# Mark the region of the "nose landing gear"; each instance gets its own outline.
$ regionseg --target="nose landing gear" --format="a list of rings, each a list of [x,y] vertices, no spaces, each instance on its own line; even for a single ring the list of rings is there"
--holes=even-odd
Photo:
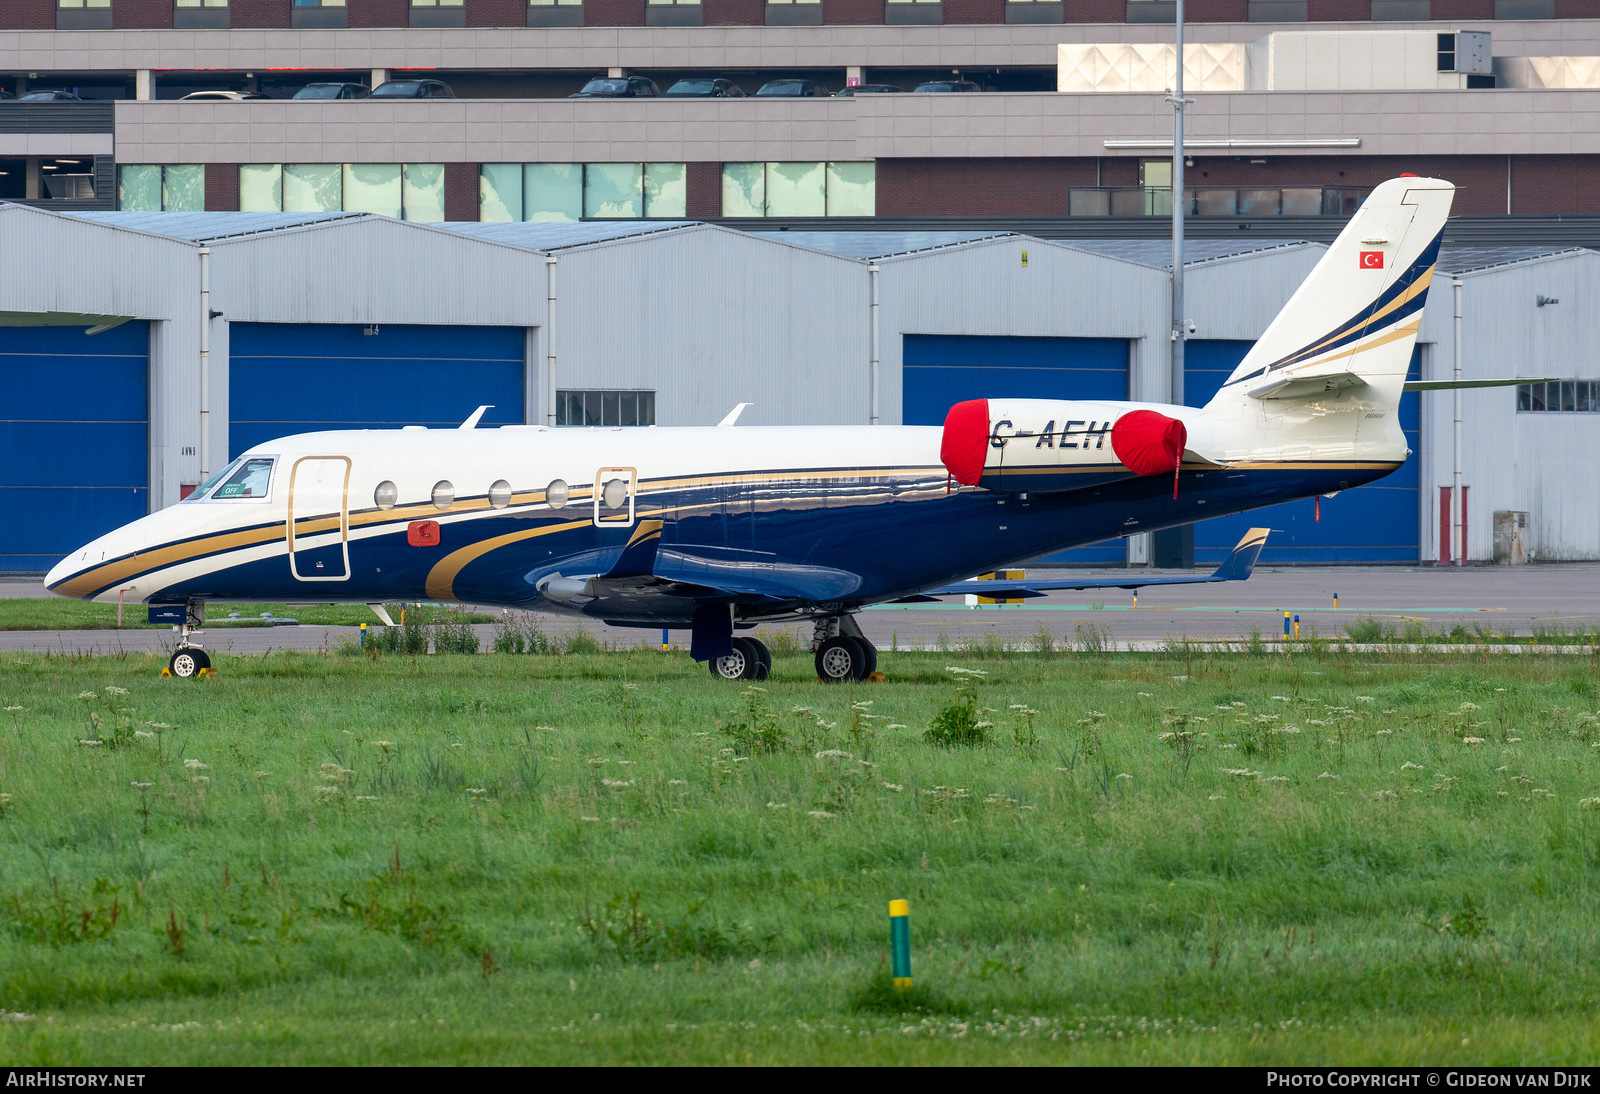
[[[200,631],[204,622],[204,601],[189,601],[186,606],[184,623],[174,625],[174,630],[179,633],[179,642],[169,661],[168,671],[171,676],[182,679],[194,678],[211,668],[211,662],[205,650],[191,640],[191,635]]]
[[[812,646],[817,677],[823,682],[838,683],[848,680],[863,681],[869,678],[877,669],[877,650],[862,634],[853,615],[823,616],[816,619]]]

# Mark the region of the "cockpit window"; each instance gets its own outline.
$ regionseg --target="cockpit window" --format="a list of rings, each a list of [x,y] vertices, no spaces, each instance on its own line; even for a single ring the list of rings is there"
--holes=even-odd
[[[267,496],[274,459],[270,458],[250,458],[240,461],[235,471],[224,480],[212,496],[217,499],[262,498]]]

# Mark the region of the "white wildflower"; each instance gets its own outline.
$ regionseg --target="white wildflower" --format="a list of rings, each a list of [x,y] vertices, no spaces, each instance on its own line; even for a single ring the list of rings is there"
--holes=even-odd
[[[136,789],[145,790],[152,788],[155,784],[152,782],[143,782],[135,781],[130,784]]]
[[[601,780],[604,786],[611,788],[621,788],[634,785],[632,780],[619,780],[607,778]]]
[[[1422,765],[1410,762],[1405,762],[1402,766],[1401,770],[1421,770],[1423,769]]]
[[[1120,773],[1115,777],[1118,779],[1132,781],[1134,777],[1128,773]]]
[[[1600,797],[1587,797],[1589,798],[1580,799],[1578,803],[1582,808],[1600,808]]]
[[[675,785],[682,786],[687,785],[687,781],[682,779],[668,779],[668,785]]]
[[[1266,782],[1290,782],[1289,777],[1280,775],[1267,777],[1263,780]]]
[[[487,794],[487,789],[480,787],[470,787],[468,788],[464,788],[466,793],[476,796]]]
[[[1474,711],[1480,709],[1478,705],[1470,702],[1462,702],[1458,708],[1462,711]]]
[[[775,810],[787,809],[789,807],[788,803],[774,802],[769,801],[766,805],[767,808]]]
[[[815,753],[815,759],[833,758],[838,759],[855,759],[852,753],[836,749],[829,749]]]
[[[1361,702],[1371,702],[1375,701],[1373,696],[1356,695],[1354,700]]]
[[[598,822],[600,818],[593,816],[580,816],[580,821],[587,822]]]
[[[170,723],[147,721],[146,726],[153,729],[162,730],[171,728]]]
[[[1338,780],[1340,776],[1326,771],[1318,775],[1318,779],[1329,779]]]
[[[196,759],[184,759],[184,767],[193,770],[208,770],[210,765],[204,763]]]
[[[883,788],[897,793],[903,791],[905,787],[901,784],[886,783],[882,784]]]
[[[830,819],[836,817],[836,814],[825,810],[810,810],[806,815],[817,818]]]
[[[87,746],[100,746],[103,742],[98,739],[80,739],[79,744]]]
[[[1289,697],[1280,695],[1274,695],[1269,698],[1273,701],[1288,702],[1291,701]]]
[[[1471,736],[1466,736],[1461,739],[1462,743],[1470,745],[1476,745],[1485,743],[1486,738]]]
[[[91,691],[85,691],[78,693],[77,698],[80,699],[95,699],[99,697],[97,692]]]
[[[900,729],[904,729],[908,728],[905,724],[891,723],[885,727],[890,730]]]
[[[25,710],[25,708],[19,705],[14,705],[5,707],[6,712],[21,712]]]
[[[363,795],[358,795],[355,800],[359,802],[374,802],[378,800],[377,796]]]

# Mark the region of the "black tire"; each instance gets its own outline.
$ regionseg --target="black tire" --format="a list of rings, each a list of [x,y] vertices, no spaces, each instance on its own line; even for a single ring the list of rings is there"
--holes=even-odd
[[[169,662],[169,671],[174,678],[191,679],[196,677],[202,669],[208,667],[208,662],[203,661],[203,651],[187,648],[180,648],[173,653]]]
[[[770,651],[764,643],[757,639],[748,639],[754,650],[757,660],[756,671],[752,678],[758,681],[765,681],[771,675],[772,661]]]
[[[708,660],[708,667],[711,675],[720,679],[733,680],[754,678],[759,662],[753,643],[748,639],[737,637],[732,639],[732,650],[728,655]]]
[[[192,651],[198,659],[200,663],[200,668],[204,670],[209,670],[212,666],[208,653],[204,649],[195,648]]]
[[[841,683],[847,680],[860,680],[865,678],[864,667],[867,661],[864,644],[849,636],[838,636],[825,640],[818,648],[814,658],[817,675],[822,682]]]
[[[862,646],[865,654],[864,671],[858,679],[865,680],[873,673],[877,671],[878,663],[878,652],[875,646],[864,639],[856,638],[857,643]]]

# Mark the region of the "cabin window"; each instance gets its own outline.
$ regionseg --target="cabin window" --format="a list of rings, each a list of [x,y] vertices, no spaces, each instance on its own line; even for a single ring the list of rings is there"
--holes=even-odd
[[[498,480],[489,487],[488,494],[488,501],[492,508],[503,509],[509,505],[512,495],[512,486],[505,480]]]
[[[453,484],[447,480],[441,480],[434,485],[431,494],[432,503],[438,510],[448,510],[453,503],[455,496]]]
[[[570,492],[568,483],[561,479],[555,479],[546,488],[546,500],[550,509],[557,510],[564,508],[569,500]]]
[[[391,510],[398,502],[398,489],[392,481],[386,480],[376,486],[374,493],[374,504],[381,510]]]
[[[268,494],[272,469],[275,462],[273,458],[249,458],[238,462],[237,469],[217,487],[212,497],[216,499],[264,499]]]

